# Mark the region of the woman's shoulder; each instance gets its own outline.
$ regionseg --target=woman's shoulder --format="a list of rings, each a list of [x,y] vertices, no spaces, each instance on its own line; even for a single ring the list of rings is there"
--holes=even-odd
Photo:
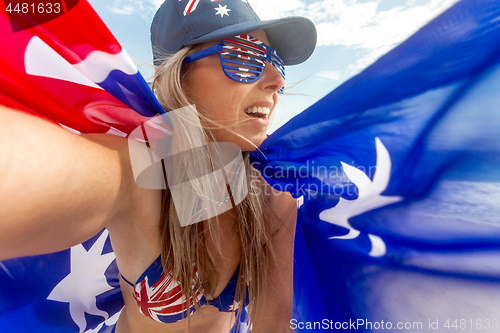
[[[161,190],[144,189],[137,185],[132,172],[128,155],[128,146],[122,142],[116,142],[119,153],[124,156],[124,160],[121,164],[123,177],[129,178],[124,183],[127,187],[124,196],[121,197],[121,211],[113,217],[106,226],[110,234],[111,241],[117,260],[118,265],[120,272],[130,280],[135,281],[144,271],[158,256],[161,251],[161,242],[159,230],[162,196]]]
[[[290,192],[283,192],[275,189],[267,183],[265,183],[267,190],[265,192],[267,197],[266,199],[269,210],[269,213],[272,230],[275,232],[284,227],[290,230],[294,230],[295,228],[297,209],[297,200],[291,196]]]

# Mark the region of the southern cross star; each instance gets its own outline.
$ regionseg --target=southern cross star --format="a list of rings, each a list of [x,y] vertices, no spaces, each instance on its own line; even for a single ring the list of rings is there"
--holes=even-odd
[[[329,239],[353,239],[359,236],[360,232],[352,227],[349,222],[350,218],[381,207],[404,200],[398,196],[385,196],[381,195],[385,190],[389,184],[391,171],[391,161],[389,153],[379,138],[375,138],[377,155],[376,170],[372,182],[368,176],[362,171],[357,168],[342,162],[343,171],[347,176],[358,188],[359,194],[357,200],[346,200],[341,197],[337,205],[320,213],[319,219],[343,227],[349,230],[348,234],[341,236],[334,236]],[[380,257],[386,255],[386,247],[384,242],[380,237],[370,234],[368,235],[372,245],[369,255],[373,257]]]
[[[50,300],[68,303],[71,317],[78,327],[80,333],[85,331],[87,324],[85,317],[85,313],[100,316],[108,319],[108,313],[97,308],[96,301],[96,296],[113,289],[107,282],[105,272],[115,258],[114,252],[102,255],[103,248],[109,232],[105,230],[91,248],[88,252],[81,244],[71,248],[70,273],[55,287],[46,299]]]
[[[221,15],[221,18],[225,15],[229,16],[228,12],[232,10],[228,9],[227,10],[227,5],[225,6],[221,6],[220,3],[218,8],[213,8],[218,12],[214,15]]]

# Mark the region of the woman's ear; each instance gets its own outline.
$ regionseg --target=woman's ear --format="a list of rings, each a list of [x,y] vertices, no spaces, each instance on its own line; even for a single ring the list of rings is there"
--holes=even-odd
[[[158,85],[161,81],[161,77],[163,74],[162,72],[161,74],[162,66],[156,66],[155,69],[154,75],[154,79],[153,84]]]
[[[156,81],[158,81],[161,77],[163,73],[161,73],[161,72],[163,68],[162,66],[156,66],[155,71],[155,72],[154,76]]]
[[[161,69],[161,66],[156,66],[155,69],[155,75],[156,77]]]

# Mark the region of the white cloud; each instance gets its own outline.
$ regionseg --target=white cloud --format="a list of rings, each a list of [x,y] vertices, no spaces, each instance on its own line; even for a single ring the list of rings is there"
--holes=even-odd
[[[129,16],[137,13],[146,19],[151,20],[155,11],[157,10],[164,0],[114,0],[111,5],[107,6],[109,10],[114,13]]]
[[[321,78],[326,79],[333,80],[337,81],[342,79],[343,78],[343,74],[341,72],[337,71],[321,71],[316,74],[316,76],[318,76]]]
[[[127,5],[122,7],[114,6],[109,8],[111,12],[116,13],[114,14],[131,15],[135,12],[135,7],[130,5]]]
[[[304,10],[306,6],[303,0],[249,0],[250,4],[259,17],[263,20],[274,19],[294,15],[296,15],[292,13],[300,10]]]
[[[378,11],[380,0],[365,2],[358,0],[272,0],[252,0],[251,5],[262,19],[269,19],[292,15],[304,16],[310,18],[316,25],[318,32],[318,45],[323,46],[339,45],[350,46],[355,46],[368,49],[375,49],[387,45],[393,45],[405,39],[426,23],[459,0],[428,0],[426,4],[417,6],[411,1],[406,1],[404,6],[397,6],[388,10]]]
[[[352,75],[368,65],[410,36],[429,21],[459,0],[429,0],[421,5],[416,5],[414,1],[402,1],[403,4],[387,10],[379,10],[378,7],[382,0],[367,1],[355,0],[273,0],[272,5],[269,5],[270,0],[252,0],[251,3],[258,15],[265,19],[294,15],[309,17],[316,25],[318,33],[318,46],[344,46],[356,49],[360,52],[361,58],[348,68],[347,72]]]

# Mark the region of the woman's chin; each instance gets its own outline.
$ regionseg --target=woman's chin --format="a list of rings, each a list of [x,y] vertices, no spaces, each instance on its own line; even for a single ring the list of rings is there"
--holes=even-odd
[[[252,152],[257,150],[257,147],[259,147],[267,137],[267,135],[265,135],[265,136],[257,138],[253,138],[249,140],[250,142],[243,141],[243,142],[237,144],[239,145],[242,152]]]

